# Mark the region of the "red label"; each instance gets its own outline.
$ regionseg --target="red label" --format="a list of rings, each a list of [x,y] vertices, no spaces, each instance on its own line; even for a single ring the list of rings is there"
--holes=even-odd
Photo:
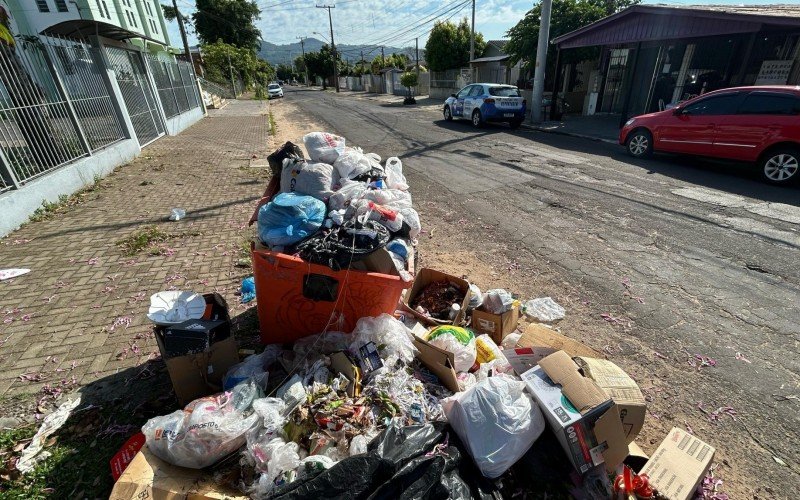
[[[110,460],[110,464],[112,475],[116,482],[145,443],[146,439],[144,434],[140,432],[131,437]]]

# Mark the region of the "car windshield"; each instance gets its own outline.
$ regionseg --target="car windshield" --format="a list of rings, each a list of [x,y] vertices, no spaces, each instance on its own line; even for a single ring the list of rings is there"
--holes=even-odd
[[[503,97],[521,97],[521,94],[518,88],[514,87],[489,87],[489,91],[490,95],[494,96]]]
[[[280,89],[280,85],[276,84],[272,84],[267,87],[271,90],[273,90]]]

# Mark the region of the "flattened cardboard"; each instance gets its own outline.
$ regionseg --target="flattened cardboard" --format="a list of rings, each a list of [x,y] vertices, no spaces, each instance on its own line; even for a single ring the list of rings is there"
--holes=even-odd
[[[151,453],[145,445],[136,455],[115,484],[110,496],[110,500],[150,499],[171,500],[244,500],[248,499],[234,491],[221,487],[214,483],[210,475],[200,470],[190,469],[174,466],[160,459]]]
[[[697,488],[710,467],[715,452],[715,448],[682,429],[675,427],[669,433],[659,446],[640,472],[649,475],[650,483],[662,495],[671,500],[688,500],[692,499]]]
[[[417,356],[420,360],[432,373],[436,375],[444,386],[453,392],[459,392],[457,375],[454,366],[454,354],[448,351],[439,348],[431,344],[425,340],[415,331],[413,341],[418,351]]]
[[[359,261],[350,266],[353,269],[384,274],[397,276],[399,274],[390,253],[383,246],[379,249],[374,251]]]
[[[497,345],[501,344],[503,339],[510,333],[516,330],[519,319],[519,307],[513,307],[512,309],[500,315],[476,309],[472,313],[472,319],[471,328],[478,334],[488,334]]]
[[[469,283],[462,279],[442,272],[427,268],[422,268],[417,274],[411,289],[405,295],[402,299],[402,304],[405,305],[409,312],[417,318],[422,323],[429,325],[461,324],[464,320],[465,311],[469,304]],[[448,281],[458,287],[464,294],[464,298],[461,304],[461,311],[458,313],[453,321],[443,321],[423,315],[411,308],[410,304],[417,295],[430,284],[439,281]]]
[[[530,324],[525,331],[517,343],[517,347],[548,347],[564,351],[571,356],[585,356],[597,358],[602,358],[601,354],[593,349],[577,341],[563,335],[551,329],[539,324]]]
[[[618,408],[607,394],[592,380],[581,375],[575,362],[562,350],[541,359],[538,366],[524,373],[521,377],[536,400],[575,468],[582,474],[604,461],[607,470],[612,473],[628,454],[628,448],[621,422]]]
[[[585,376],[595,381],[597,385],[610,395],[619,408],[624,432],[628,443],[632,443],[643,427],[646,413],[646,402],[640,389],[636,383],[626,372],[610,361],[606,360],[586,357],[578,357],[574,359],[581,368]]]
[[[330,357],[331,362],[330,366],[333,371],[345,375],[350,382],[347,388],[347,394],[351,397],[356,397],[360,396],[361,390],[361,374],[359,369],[346,353],[341,351],[332,354]]]

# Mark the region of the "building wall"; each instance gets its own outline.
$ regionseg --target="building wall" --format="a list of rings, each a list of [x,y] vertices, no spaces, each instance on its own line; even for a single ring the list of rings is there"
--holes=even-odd
[[[93,20],[117,26],[155,40],[165,45],[169,43],[163,12],[157,0],[74,0],[65,0],[63,5],[67,8],[67,12],[59,12],[56,0],[44,0],[50,12],[40,12],[36,0],[5,0],[10,11],[12,18],[16,23],[20,34],[35,35],[56,24],[73,20]]]

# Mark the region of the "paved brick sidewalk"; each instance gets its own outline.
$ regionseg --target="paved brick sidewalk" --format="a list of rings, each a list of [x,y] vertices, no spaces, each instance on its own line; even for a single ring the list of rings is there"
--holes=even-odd
[[[57,386],[66,391],[144,363],[158,352],[146,315],[151,293],[172,288],[206,291],[217,290],[226,297],[234,315],[244,311],[234,294],[249,269],[236,267],[245,239],[251,232],[244,226],[266,183],[248,168],[255,155],[261,162],[273,148],[269,134],[268,103],[256,101],[234,101],[176,137],[165,137],[146,148],[137,160],[120,168],[83,197],[83,202],[54,215],[51,219],[29,224],[0,241],[0,267],[31,267],[32,273],[0,284],[0,395],[33,394]],[[129,257],[115,242],[154,225],[171,236],[167,240]],[[188,218],[179,222],[166,221],[172,207],[186,208]]]

